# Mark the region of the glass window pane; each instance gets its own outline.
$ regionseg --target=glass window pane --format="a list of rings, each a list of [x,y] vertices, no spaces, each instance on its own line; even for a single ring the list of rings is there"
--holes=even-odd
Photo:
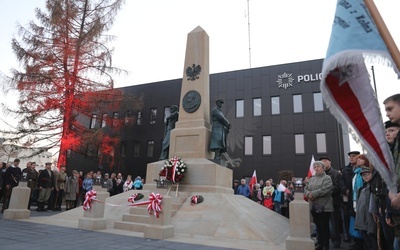
[[[119,121],[119,113],[118,112],[114,112],[113,117],[113,127],[118,127]]]
[[[255,98],[257,99],[253,99],[253,116],[261,116],[262,111],[261,106],[261,98]]]
[[[96,124],[97,115],[96,114],[92,114],[91,120],[90,123],[90,128],[93,129],[95,128]]]
[[[125,124],[131,123],[132,121],[132,115],[131,110],[127,110],[129,111],[126,111],[125,118]]]
[[[280,114],[280,98],[278,97],[271,97],[271,114]]]
[[[236,100],[236,117],[243,117],[244,115],[244,100]]]
[[[266,155],[270,155],[272,151],[271,142],[271,136],[263,136],[263,154]]]
[[[302,112],[302,96],[300,95],[293,95],[293,107],[294,113],[298,113]]]
[[[155,124],[156,120],[157,113],[157,109],[151,109],[150,116],[150,124]]]
[[[107,113],[104,113],[102,116],[102,122],[101,127],[105,127],[107,122]]]
[[[154,145],[154,141],[148,141],[147,152],[147,157],[153,157]]]
[[[165,107],[164,110],[164,122],[165,124],[167,119],[170,115],[170,107]]]
[[[140,142],[136,141],[134,143],[134,149],[133,156],[134,158],[138,158],[140,155]]]
[[[295,153],[298,154],[303,154],[305,152],[304,145],[304,135],[302,134],[296,134],[295,137]]]
[[[137,113],[137,125],[141,125],[142,119],[142,113],[143,112],[139,111]]]
[[[323,105],[322,94],[320,93],[313,93],[314,107],[314,111],[323,111],[324,107],[323,109]]]
[[[324,133],[318,133],[316,134],[317,148],[317,152],[320,153],[325,153],[327,152],[326,145],[326,134]]]
[[[252,155],[253,153],[253,137],[245,137],[245,155]]]

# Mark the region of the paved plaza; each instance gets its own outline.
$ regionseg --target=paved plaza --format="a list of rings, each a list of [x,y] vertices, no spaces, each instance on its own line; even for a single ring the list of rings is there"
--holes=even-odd
[[[6,220],[2,218],[2,214],[0,214],[0,249],[5,250],[24,250],[22,249],[39,250],[55,249],[59,250],[84,249],[86,250],[115,249],[123,250],[128,249],[139,249],[143,250],[162,249],[194,249],[192,250],[233,249],[231,248],[225,248],[192,244],[182,243],[164,240],[157,240],[100,232],[84,230],[45,224],[35,223],[17,220]],[[32,211],[30,216],[38,219],[41,215],[46,217],[60,213],[51,211],[41,213]]]

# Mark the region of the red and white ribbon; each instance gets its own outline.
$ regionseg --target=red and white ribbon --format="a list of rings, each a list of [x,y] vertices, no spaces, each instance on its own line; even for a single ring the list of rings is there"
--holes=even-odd
[[[88,191],[85,195],[85,199],[83,205],[83,209],[86,210],[90,210],[91,208],[91,202],[95,200],[96,200],[96,194],[97,194],[95,190],[94,189],[90,191]]]
[[[191,204],[192,206],[198,203],[198,198],[195,194],[195,196],[192,196],[191,199]]]
[[[149,213],[150,214],[154,213],[154,215],[158,218],[159,218],[159,214],[162,210],[161,202],[162,200],[162,195],[160,194],[156,194],[152,193],[149,197],[150,204],[149,202],[147,209]]]
[[[180,159],[178,157],[174,157],[172,160],[172,182],[175,183],[175,179],[176,173],[177,163],[178,163]]]
[[[96,190],[92,190],[87,192],[85,196],[85,200],[83,204],[83,209],[86,210],[90,210],[91,208],[91,202],[94,201],[105,204],[105,205],[116,206],[133,206],[148,205],[147,209],[149,213],[150,214],[154,214],[158,219],[159,217],[159,213],[162,212],[162,208],[161,204],[162,200],[162,196],[161,194],[157,194],[151,193],[148,201],[146,201],[135,203],[134,199],[136,198],[138,194],[134,194],[129,197],[127,201],[132,203],[133,204],[125,205],[118,205],[106,203],[97,199],[96,198]]]
[[[133,194],[128,198],[128,202],[133,203],[135,203],[135,198],[139,195],[137,194]]]

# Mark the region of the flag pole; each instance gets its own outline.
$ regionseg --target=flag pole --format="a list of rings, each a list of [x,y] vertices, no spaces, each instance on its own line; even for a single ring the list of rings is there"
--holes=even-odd
[[[378,29],[380,34],[384,41],[395,64],[396,64],[397,70],[400,70],[400,53],[397,46],[392,37],[388,29],[373,0],[364,0],[365,3]]]

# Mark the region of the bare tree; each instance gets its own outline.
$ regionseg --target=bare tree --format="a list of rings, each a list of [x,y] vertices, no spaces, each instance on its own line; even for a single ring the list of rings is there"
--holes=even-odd
[[[13,110],[7,107],[2,107],[17,115],[19,122],[15,132],[1,131],[12,135],[12,140],[22,143],[29,142],[31,146],[40,145],[45,150],[55,147],[60,146],[58,166],[65,164],[68,150],[81,147],[83,141],[90,134],[94,134],[93,130],[88,132],[76,119],[78,115],[86,115],[99,107],[99,98],[107,98],[108,102],[113,102],[121,104],[122,100],[128,98],[114,91],[108,92],[114,85],[112,75],[126,72],[112,66],[112,50],[106,46],[114,37],[105,34],[110,28],[116,16],[118,10],[122,7],[124,0],[46,0],[46,10],[35,9],[37,22],[31,21],[27,28],[18,26],[19,38],[12,39],[12,48],[22,68],[13,70],[8,82],[19,90],[18,108]]]

